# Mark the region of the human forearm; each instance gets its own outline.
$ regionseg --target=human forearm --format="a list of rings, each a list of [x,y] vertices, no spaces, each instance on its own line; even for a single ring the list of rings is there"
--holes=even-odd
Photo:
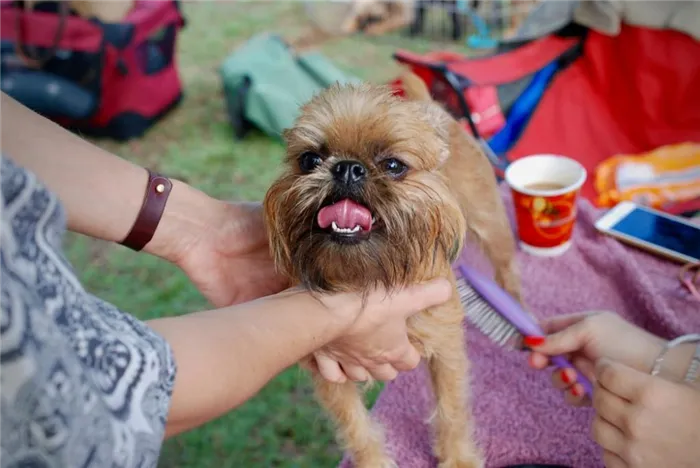
[[[2,153],[7,157],[35,173],[61,200],[67,212],[68,229],[103,240],[118,242],[124,239],[134,223],[143,202],[148,177],[145,169],[103,150],[25,107],[2,93]],[[209,197],[176,180],[161,221],[152,240],[144,250],[170,260],[176,249],[172,243],[186,241],[186,234],[194,229],[198,219],[207,215],[214,203]]]
[[[306,293],[283,293],[238,306],[175,317],[152,320],[148,323],[169,342],[173,350],[178,368],[166,431],[169,436],[194,428],[227,412],[243,403],[258,391],[275,375],[339,336],[352,320],[350,307],[336,308],[331,312]]]

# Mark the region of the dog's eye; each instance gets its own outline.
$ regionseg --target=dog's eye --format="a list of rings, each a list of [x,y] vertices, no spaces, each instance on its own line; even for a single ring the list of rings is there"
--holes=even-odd
[[[308,173],[312,171],[319,166],[322,162],[322,158],[318,154],[311,152],[304,152],[299,158],[299,167],[304,173]]]
[[[408,170],[408,166],[399,160],[395,158],[388,158],[381,161],[379,165],[381,169],[388,174],[393,177],[399,177],[403,175]]]

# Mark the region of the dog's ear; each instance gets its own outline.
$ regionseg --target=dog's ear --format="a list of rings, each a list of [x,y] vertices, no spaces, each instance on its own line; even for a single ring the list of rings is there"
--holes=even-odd
[[[419,103],[424,118],[435,130],[439,138],[448,144],[450,135],[449,134],[451,125],[455,123],[454,119],[437,103],[433,101],[428,102],[423,102]]]
[[[437,103],[433,101],[422,101],[413,103],[417,107],[416,112],[432,129],[440,142],[441,149],[438,155],[438,167],[441,167],[448,160],[450,153],[450,146],[451,138],[450,134],[452,126],[455,125],[454,119]]]
[[[412,101],[419,101],[432,102],[433,100],[429,90],[425,82],[417,75],[411,71],[405,71],[400,77],[401,86],[403,90],[405,99]]]
[[[411,71],[407,71],[400,76],[401,85],[404,92],[404,97],[406,100],[413,101],[419,109],[419,115],[422,115],[429,125],[434,128],[437,136],[445,144],[445,149],[439,156],[439,165],[442,166],[447,160],[449,156],[450,126],[454,123],[454,119],[448,114],[440,104],[433,100],[427,85],[423,79]]]

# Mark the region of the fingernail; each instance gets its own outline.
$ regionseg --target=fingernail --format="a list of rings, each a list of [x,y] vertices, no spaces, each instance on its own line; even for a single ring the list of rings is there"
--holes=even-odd
[[[575,385],[570,388],[570,392],[574,397],[578,397],[581,396],[581,391],[580,391],[578,386],[576,385]]]
[[[560,372],[560,377],[562,381],[566,384],[568,384],[572,383],[572,379],[566,369],[565,369]]]
[[[523,343],[527,346],[532,348],[533,347],[541,346],[545,342],[545,338],[540,336],[525,336],[523,340]]]

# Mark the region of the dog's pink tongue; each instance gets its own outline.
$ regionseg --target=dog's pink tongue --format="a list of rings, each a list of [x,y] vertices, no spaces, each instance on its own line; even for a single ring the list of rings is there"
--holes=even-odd
[[[358,225],[365,231],[370,231],[372,224],[372,214],[367,208],[349,199],[344,199],[334,204],[324,207],[318,212],[317,220],[320,227],[324,229],[330,226],[334,221],[338,227],[341,228],[351,229]]]

